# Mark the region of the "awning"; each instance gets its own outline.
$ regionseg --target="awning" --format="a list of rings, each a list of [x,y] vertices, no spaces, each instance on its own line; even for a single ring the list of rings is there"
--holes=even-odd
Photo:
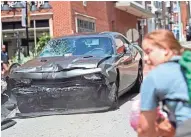
[[[115,6],[117,6],[115,7],[119,9],[127,12],[141,18],[151,18],[156,17],[154,16],[156,15],[151,12],[131,2],[118,1],[118,3],[117,1]]]

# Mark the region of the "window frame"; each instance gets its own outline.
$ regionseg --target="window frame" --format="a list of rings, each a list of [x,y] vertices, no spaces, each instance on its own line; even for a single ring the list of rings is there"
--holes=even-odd
[[[96,23],[95,19],[94,19],[88,17],[76,16],[75,18],[76,32],[77,33],[82,33],[85,32],[83,33],[90,32],[96,32]],[[79,23],[78,21],[81,20],[82,21],[83,26],[82,24],[83,27],[80,27],[80,28],[89,30],[93,30],[91,31],[81,31],[83,32],[79,31]],[[87,22],[87,27],[86,29],[83,25],[85,25],[83,23],[86,22]],[[89,27],[91,23],[92,29],[89,28]]]

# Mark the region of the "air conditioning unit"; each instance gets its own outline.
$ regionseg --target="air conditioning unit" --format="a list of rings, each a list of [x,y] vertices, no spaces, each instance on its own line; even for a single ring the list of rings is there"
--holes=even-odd
[[[87,6],[87,1],[83,1],[83,6]]]

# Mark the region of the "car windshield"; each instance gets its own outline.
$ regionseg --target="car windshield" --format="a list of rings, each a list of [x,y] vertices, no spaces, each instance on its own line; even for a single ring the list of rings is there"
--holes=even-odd
[[[76,38],[75,37],[71,38],[55,39],[49,41],[45,47],[42,51],[39,56],[41,57],[45,57],[64,56],[71,56],[80,55],[89,56],[87,55],[96,56],[103,56],[112,55],[113,53],[113,49],[111,39],[106,37],[86,37]]]

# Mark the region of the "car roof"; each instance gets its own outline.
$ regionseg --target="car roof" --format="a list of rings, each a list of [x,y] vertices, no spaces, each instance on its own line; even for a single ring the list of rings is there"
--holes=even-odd
[[[113,32],[105,31],[107,32],[103,32],[97,33],[99,32],[93,33],[78,33],[70,35],[67,35],[59,37],[53,38],[53,40],[67,38],[73,38],[88,37],[101,37],[99,36],[106,37],[111,37],[115,35],[123,35],[117,32]]]

